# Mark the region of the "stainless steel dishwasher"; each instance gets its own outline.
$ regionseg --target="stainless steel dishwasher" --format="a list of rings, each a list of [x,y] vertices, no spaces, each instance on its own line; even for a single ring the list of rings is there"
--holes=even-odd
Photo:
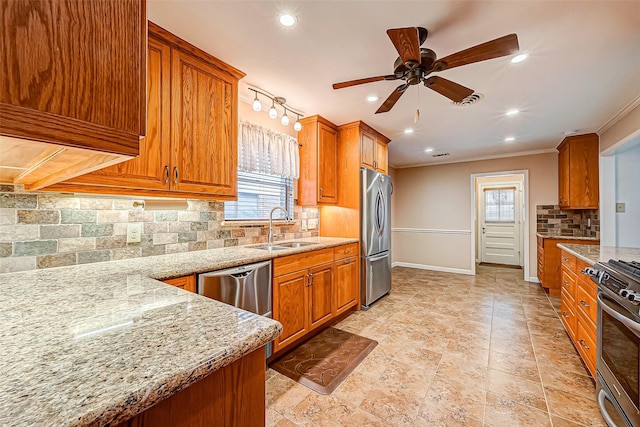
[[[272,318],[272,295],[271,272],[271,260],[267,261],[199,274],[197,288],[199,294],[265,317]],[[272,354],[272,345],[270,341],[266,346],[266,358]]]

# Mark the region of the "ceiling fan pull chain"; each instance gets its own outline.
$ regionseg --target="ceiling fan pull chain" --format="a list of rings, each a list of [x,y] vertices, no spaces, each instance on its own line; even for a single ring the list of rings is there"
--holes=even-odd
[[[416,124],[419,120],[420,116],[420,112],[419,108],[420,104],[420,91],[418,87],[418,98],[417,107],[414,116],[414,124]]]

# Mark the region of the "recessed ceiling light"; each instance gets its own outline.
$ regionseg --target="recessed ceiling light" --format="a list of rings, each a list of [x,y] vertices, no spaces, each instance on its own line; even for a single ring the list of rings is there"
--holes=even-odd
[[[511,110],[507,110],[505,114],[508,116],[510,116],[517,115],[519,112],[519,110],[515,109],[509,109]]]
[[[515,137],[508,137],[503,140],[506,142],[511,142],[515,140]]]
[[[511,61],[513,63],[519,63],[527,59],[528,58],[528,54],[519,54],[512,58]]]
[[[429,148],[425,149],[425,152],[429,153],[434,151],[433,148]]]
[[[415,131],[411,128],[408,128],[404,130],[405,135],[406,134],[410,134],[414,132]]]
[[[378,96],[374,95],[369,95],[371,96],[367,96],[366,100],[369,102],[374,102],[378,100],[379,99]]]
[[[286,27],[291,27],[295,25],[296,21],[296,17],[290,14],[282,14],[279,18],[280,24]]]

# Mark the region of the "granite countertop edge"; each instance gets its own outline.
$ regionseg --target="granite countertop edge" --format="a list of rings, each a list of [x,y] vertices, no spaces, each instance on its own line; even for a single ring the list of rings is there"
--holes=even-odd
[[[17,396],[14,389],[0,394],[0,400],[5,400],[9,406],[0,407],[0,419],[12,419],[11,426],[32,425],[39,422],[51,422],[68,426],[112,425],[125,421],[148,408],[273,340],[282,333],[282,325],[278,322],[166,284],[159,280],[217,270],[358,242],[356,238],[311,237],[293,240],[315,244],[286,250],[262,250],[251,247],[256,245],[222,248],[30,271],[0,274],[0,286],[10,298],[0,309],[0,316],[9,319],[21,316],[26,307],[37,314],[40,309],[50,317],[47,301],[37,300],[37,304],[32,304],[33,298],[49,297],[49,291],[54,290],[51,303],[63,305],[56,310],[63,314],[65,309],[74,315],[73,308],[84,304],[102,304],[106,307],[121,310],[120,299],[134,298],[134,302],[141,304],[143,319],[138,326],[110,332],[112,341],[129,343],[133,334],[143,334],[154,320],[153,313],[158,313],[170,330],[158,335],[158,345],[171,345],[171,341],[182,337],[177,320],[172,320],[175,312],[188,319],[205,312],[213,321],[219,317],[223,323],[236,318],[242,326],[231,332],[210,329],[207,333],[215,339],[211,341],[194,340],[192,331],[186,349],[180,348],[182,356],[192,354],[195,349],[205,351],[177,366],[164,352],[154,358],[155,376],[148,377],[144,372],[135,372],[129,388],[120,383],[121,390],[115,390],[113,385],[105,385],[82,378],[78,386],[94,388],[98,394],[106,388],[110,394],[90,403],[68,401],[53,419],[51,414],[26,414],[24,410],[35,402],[19,399],[18,407],[11,407]],[[52,399],[58,401],[60,397],[56,392],[65,397],[73,385],[65,384],[62,389],[42,390],[43,386],[27,383],[26,387],[40,387],[35,395],[41,399],[51,392]],[[10,323],[0,328],[0,343],[15,345],[21,338],[20,331],[9,331]],[[86,319],[82,313],[70,321],[62,318],[59,330],[64,332],[77,321],[93,320],[91,311]],[[58,335],[51,338],[30,344],[45,347],[48,352],[56,351]],[[157,293],[166,298],[168,306],[148,307],[149,300],[155,301]],[[124,349],[115,354],[124,358],[137,355],[136,350]],[[193,306],[193,313],[185,314],[185,306]],[[37,320],[31,319],[31,326],[40,326]],[[145,313],[152,313],[150,320],[144,318]],[[90,358],[94,352],[80,354]],[[137,293],[128,293],[133,285]],[[127,293],[124,297],[118,296],[119,292]],[[0,361],[3,366],[10,361]]]
[[[569,236],[552,233],[543,233],[537,232],[535,236],[545,239],[570,240],[576,240],[593,241],[597,241],[601,240],[597,237],[583,236]]]
[[[630,261],[636,261],[640,262],[640,248],[619,247],[595,245],[565,244],[559,243],[557,246],[575,256],[583,261],[592,265],[599,262],[606,262],[612,259]]]

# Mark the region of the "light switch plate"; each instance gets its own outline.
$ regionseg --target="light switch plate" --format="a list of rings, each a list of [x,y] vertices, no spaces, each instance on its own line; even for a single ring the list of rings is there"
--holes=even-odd
[[[308,229],[316,229],[318,226],[318,220],[316,219],[308,219],[307,223],[308,227]]]
[[[306,219],[302,219],[301,222],[301,229],[305,231],[308,229],[308,224]]]
[[[621,203],[616,203],[616,213],[624,213],[625,211],[625,203],[623,202],[619,202]]]
[[[129,243],[137,243],[141,242],[142,227],[142,223],[131,223],[127,225],[127,229],[126,242]]]

